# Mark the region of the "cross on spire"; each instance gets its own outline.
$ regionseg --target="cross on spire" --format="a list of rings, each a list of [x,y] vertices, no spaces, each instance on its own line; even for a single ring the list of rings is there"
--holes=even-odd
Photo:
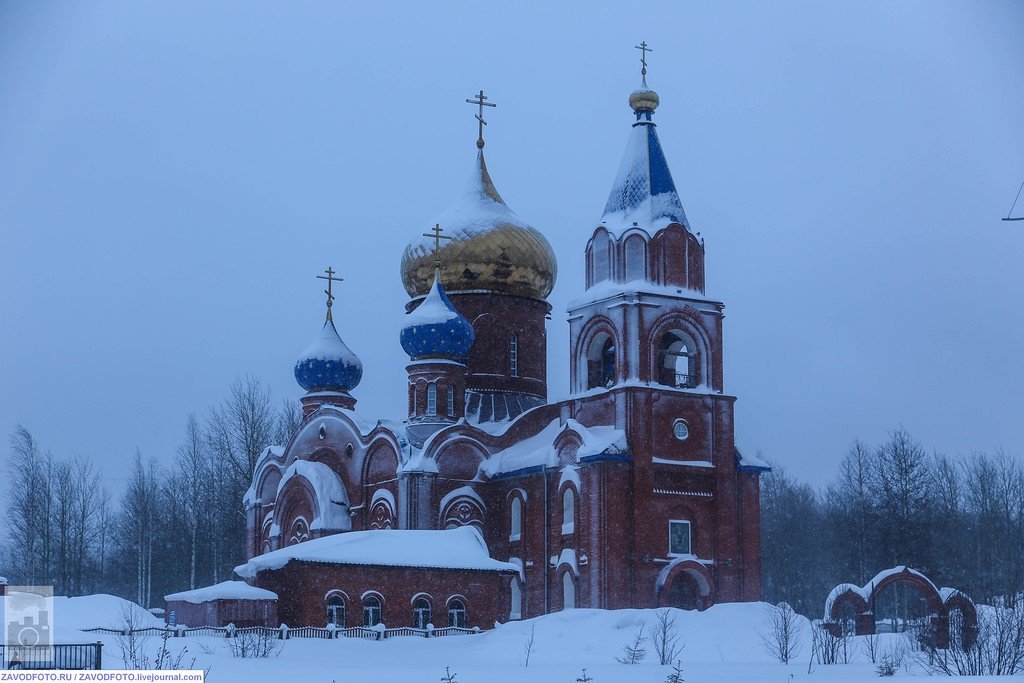
[[[642,52],[641,62],[642,66],[641,72],[642,76],[642,83],[644,87],[647,87],[646,78],[647,69],[646,54],[648,52],[653,52],[653,49],[649,48],[646,42],[642,41],[640,45],[634,47]]]
[[[434,256],[435,264],[435,268],[439,270],[441,266],[442,262],[440,254],[441,240],[446,240],[453,241],[454,237],[441,234],[443,231],[439,224],[435,224],[435,227],[431,229],[431,233],[423,233],[423,236],[428,237],[433,239],[435,244],[431,251]]]
[[[484,147],[483,132],[483,126],[488,124],[483,117],[483,107],[496,107],[497,105],[493,103],[486,102],[487,98],[482,89],[475,99],[467,99],[466,102],[472,104],[477,104],[479,111],[475,116],[478,121],[478,134],[477,147],[481,149]]]
[[[344,278],[334,277],[336,272],[330,266],[325,270],[326,276],[320,275],[315,276],[319,279],[327,280],[328,283],[327,288],[324,292],[327,296],[327,321],[333,321],[332,310],[333,302],[335,298],[333,294],[333,281],[342,282]]]

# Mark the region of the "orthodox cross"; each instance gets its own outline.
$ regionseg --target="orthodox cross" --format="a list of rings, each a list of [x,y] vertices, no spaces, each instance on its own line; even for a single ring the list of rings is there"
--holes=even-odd
[[[644,41],[639,45],[634,47],[642,52],[641,62],[642,66],[641,75],[642,73],[642,82],[644,87],[647,87],[646,78],[647,69],[646,54],[648,52],[653,52],[653,50],[646,45],[648,44]]]
[[[324,292],[327,296],[327,320],[332,322],[332,307],[334,298],[332,284],[336,281],[340,282],[344,279],[339,277],[334,277],[336,272],[330,266],[325,270],[326,276],[317,275],[316,278],[327,280],[328,283],[327,288]]]
[[[478,121],[478,135],[477,146],[482,149],[484,147],[483,132],[483,126],[488,124],[483,117],[483,107],[496,107],[497,104],[486,102],[487,98],[481,90],[475,99],[467,99],[466,102],[472,104],[477,104],[479,111],[475,116]]]
[[[435,228],[431,229],[431,233],[423,233],[423,236],[431,238],[434,240],[435,244],[431,251],[434,256],[435,264],[436,269],[440,269],[442,261],[440,253],[441,240],[447,240],[451,241],[455,239],[453,237],[442,234],[443,230],[439,224],[435,224]]]

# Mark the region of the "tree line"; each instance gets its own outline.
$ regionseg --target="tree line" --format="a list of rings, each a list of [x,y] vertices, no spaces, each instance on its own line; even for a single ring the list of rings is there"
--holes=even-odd
[[[929,452],[903,428],[897,428],[884,443],[873,447],[856,440],[840,463],[837,474],[822,491],[801,482],[780,466],[762,476],[761,487],[763,589],[765,601],[790,603],[797,612],[819,619],[826,595],[839,583],[866,584],[879,571],[904,564],[922,572],[938,585],[960,589],[979,603],[1013,605],[1024,597],[1024,466],[1019,459],[1001,451],[953,457]],[[920,605],[916,593],[899,588],[882,592],[875,617],[912,618]]]
[[[137,451],[124,489],[116,499],[102,481],[102,472],[93,462],[81,457],[62,458],[43,448],[30,431],[19,425],[10,436],[6,549],[0,560],[1,573],[13,584],[52,585],[56,595],[108,593],[126,597],[146,607],[162,606],[164,594],[231,579],[234,567],[245,561],[245,518],[241,500],[250,485],[257,458],[268,445],[287,443],[302,415],[293,401],[275,403],[268,389],[256,378],[240,378],[230,386],[227,398],[202,417],[192,414],[186,418],[183,438],[171,464],[165,466]]]

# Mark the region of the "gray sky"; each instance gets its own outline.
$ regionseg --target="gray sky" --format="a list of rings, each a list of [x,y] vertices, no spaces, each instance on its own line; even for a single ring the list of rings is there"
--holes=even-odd
[[[638,41],[653,45],[649,82],[661,94],[658,129],[688,216],[707,241],[708,292],[726,301],[726,389],[736,395],[739,446],[767,455],[813,483],[823,483],[855,436],[875,443],[900,422],[927,445],[952,453],[1001,447],[1023,455],[1024,318],[1020,306],[1024,224],[1000,223],[1024,175],[1024,4],[1008,2],[922,3],[534,3],[512,11],[491,3],[336,3],[172,2],[52,3],[8,1],[0,4],[0,432],[22,423],[56,453],[94,456],[117,489],[135,448],[168,462],[182,437],[185,415],[220,401],[235,375],[257,374],[281,397],[299,397],[292,363],[322,325],[323,297],[314,276],[330,263],[346,277],[335,309],[340,333],[366,366],[356,397],[367,418],[404,414],[405,359],[397,339],[406,297],[398,276],[402,248],[456,195],[472,166],[476,129],[466,98],[483,87],[499,106],[488,117],[488,165],[505,201],[546,234],[560,260],[548,349],[552,398],[568,392],[566,302],[582,290],[582,249],[600,215],[629,131],[628,93],[638,84]]]

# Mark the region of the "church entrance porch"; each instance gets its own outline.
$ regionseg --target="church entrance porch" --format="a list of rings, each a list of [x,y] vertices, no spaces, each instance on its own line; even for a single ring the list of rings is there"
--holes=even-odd
[[[707,568],[697,560],[677,558],[668,564],[659,575],[657,583],[657,603],[659,607],[674,607],[687,610],[705,610],[714,603],[714,581]]]

